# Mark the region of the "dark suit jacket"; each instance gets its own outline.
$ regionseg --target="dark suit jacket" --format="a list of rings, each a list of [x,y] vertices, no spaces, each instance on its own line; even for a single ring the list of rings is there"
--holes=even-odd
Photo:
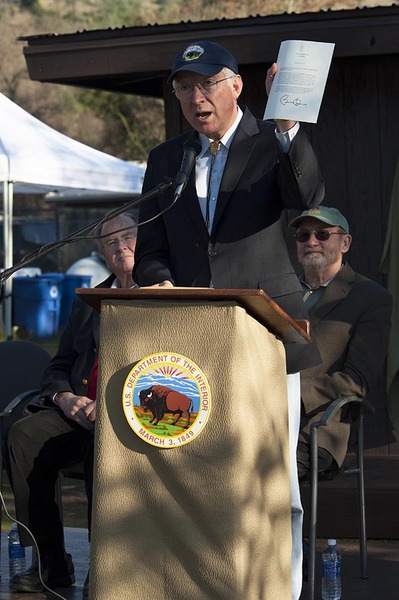
[[[332,401],[342,396],[352,395],[362,397],[372,393],[384,370],[389,335],[392,306],[392,297],[386,289],[374,282],[354,272],[347,263],[327,287],[320,299],[310,311],[310,318],[315,338],[322,358],[322,363],[301,373],[301,388],[303,411],[302,428],[300,439],[308,441],[309,423],[317,419]],[[350,425],[349,415],[338,415],[336,420],[327,427],[319,427],[318,444],[332,454],[340,466],[346,454]]]
[[[287,155],[281,152],[274,133],[275,125],[269,122],[257,120],[246,108],[231,145],[219,192],[212,232],[209,237],[201,212],[195,187],[194,171],[179,201],[161,217],[139,228],[135,259],[134,279],[141,287],[168,280],[179,286],[207,287],[212,282],[215,288],[261,288],[294,318],[306,318],[299,282],[289,259],[279,217],[284,207],[302,210],[320,203],[324,194],[324,187],[315,155],[304,131],[300,128]],[[147,192],[168,177],[174,178],[180,169],[185,138],[195,133],[191,132],[167,141],[150,152],[143,190]],[[317,351],[302,345],[290,344],[288,350],[288,370],[293,373],[318,361]],[[153,217],[173,203],[173,191],[169,190],[153,200],[141,204],[140,222]]]
[[[69,391],[77,395],[86,395],[88,384],[93,366],[95,361],[99,338],[99,314],[80,298],[75,298],[69,319],[61,336],[59,346],[56,354],[51,361],[43,376],[40,396],[47,401],[47,405],[55,407],[52,403],[48,403],[55,393],[63,391]],[[116,276],[112,275],[96,287],[110,288]]]

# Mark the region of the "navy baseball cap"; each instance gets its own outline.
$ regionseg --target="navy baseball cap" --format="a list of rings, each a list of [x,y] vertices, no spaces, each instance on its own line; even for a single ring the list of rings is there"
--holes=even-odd
[[[321,206],[309,209],[304,211],[297,217],[292,220],[289,224],[290,227],[296,227],[299,223],[299,222],[305,218],[310,217],[314,218],[331,226],[337,226],[342,228],[345,233],[349,234],[349,225],[347,220],[338,209],[330,207]]]
[[[207,76],[212,76],[218,73],[225,67],[229,68],[236,73],[238,73],[238,68],[236,60],[228,50],[216,42],[206,41],[200,41],[191,44],[177,54],[174,60],[172,71],[168,79],[168,83],[171,83],[177,73],[181,71],[192,71]]]

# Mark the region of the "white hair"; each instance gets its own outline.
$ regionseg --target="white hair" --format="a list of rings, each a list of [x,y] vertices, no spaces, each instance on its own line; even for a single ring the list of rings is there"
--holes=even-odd
[[[112,235],[112,231],[104,236],[103,235],[103,230],[104,226],[115,219],[128,219],[132,221],[132,224],[128,227],[126,229],[136,228],[138,224],[137,218],[132,214],[128,212],[124,212],[119,215],[108,220],[101,224],[97,229],[96,234],[98,237],[96,241],[100,252],[102,249],[102,237],[106,237],[109,235]]]

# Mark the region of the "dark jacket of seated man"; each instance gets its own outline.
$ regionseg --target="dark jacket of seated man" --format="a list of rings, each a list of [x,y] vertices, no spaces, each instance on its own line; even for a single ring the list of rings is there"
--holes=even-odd
[[[351,242],[348,222],[337,209],[324,207],[305,211],[291,222],[290,226],[295,227],[298,259],[303,268],[300,278],[304,292],[304,300],[313,330],[313,334],[322,358],[322,363],[301,373],[302,414],[298,450],[298,469],[300,478],[307,477],[310,467],[309,456],[310,424],[318,419],[332,401],[343,396],[365,397],[371,394],[383,376],[390,330],[392,306],[392,298],[388,291],[380,285],[353,271],[348,263],[343,264],[343,256],[348,252]],[[346,455],[350,429],[350,411],[344,409],[333,420],[328,427],[320,427],[318,433],[319,459],[319,471],[340,467]]]

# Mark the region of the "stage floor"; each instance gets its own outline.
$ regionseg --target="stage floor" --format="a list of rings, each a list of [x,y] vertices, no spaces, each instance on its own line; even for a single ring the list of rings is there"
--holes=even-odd
[[[399,581],[399,541],[393,541],[369,540],[368,545],[369,579],[363,580],[359,578],[360,567],[358,545],[357,540],[337,540],[342,553],[342,598],[350,600],[392,600],[398,597]],[[65,533],[67,551],[71,553],[75,567],[76,585],[70,588],[59,588],[55,591],[61,596],[54,595],[49,592],[31,594],[10,592],[8,585],[8,566],[6,533],[2,533],[1,540],[2,550],[0,592],[0,600],[39,600],[54,599],[60,597],[66,600],[81,600],[83,583],[86,577],[89,560],[89,547],[86,530],[75,528],[66,528]],[[315,600],[320,600],[320,553],[325,544],[325,540],[319,540],[318,545]],[[304,584],[301,600],[306,600],[307,596],[306,584]]]

